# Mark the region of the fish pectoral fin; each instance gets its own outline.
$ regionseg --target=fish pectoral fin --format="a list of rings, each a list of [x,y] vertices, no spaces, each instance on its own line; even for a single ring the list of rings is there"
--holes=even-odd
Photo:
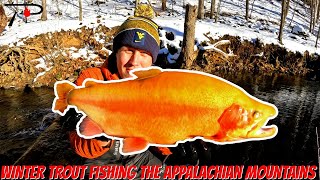
[[[97,135],[103,133],[103,131],[93,120],[88,117],[85,117],[81,123],[79,127],[79,130],[80,134],[81,134],[85,136],[92,136]]]
[[[158,75],[163,72],[161,70],[160,68],[152,67],[147,70],[141,70],[133,71],[132,73],[137,76],[137,79],[143,79],[153,77]]]
[[[125,153],[132,153],[137,151],[142,152],[148,149],[148,143],[145,139],[141,138],[134,137],[130,137],[128,138],[123,139],[123,143],[122,152]]]
[[[171,150],[167,147],[157,147],[158,151],[163,155],[171,155],[172,154]]]

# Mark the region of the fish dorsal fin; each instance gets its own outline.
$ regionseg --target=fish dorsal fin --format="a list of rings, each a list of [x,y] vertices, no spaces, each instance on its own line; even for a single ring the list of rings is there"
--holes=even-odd
[[[91,80],[87,80],[86,82],[85,80],[85,87],[89,87],[95,85],[96,83],[96,82]]]
[[[132,72],[133,74],[137,76],[137,79],[143,79],[153,77],[158,75],[163,72],[160,70],[162,69],[156,68],[149,68],[151,69],[143,70],[143,69]]]

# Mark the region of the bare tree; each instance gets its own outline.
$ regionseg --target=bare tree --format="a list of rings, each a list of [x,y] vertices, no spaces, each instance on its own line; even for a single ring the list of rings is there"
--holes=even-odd
[[[320,24],[319,27],[316,41],[315,47],[317,48],[318,41],[320,33]]]
[[[215,11],[215,3],[216,1],[215,0],[211,0],[211,6],[210,15],[210,19],[214,19],[213,18]]]
[[[185,64],[187,68],[191,67],[192,64],[194,59],[194,50],[195,30],[195,26],[197,11],[197,6],[193,6],[189,4],[187,4],[186,9],[185,20],[184,27],[184,31],[182,47],[180,56],[179,58],[182,62],[182,64]]]
[[[82,21],[83,19],[82,6],[82,0],[79,0],[79,21]]]
[[[246,16],[245,17],[248,22],[249,16],[249,0],[246,0]]]
[[[318,4],[318,8],[317,13],[318,11],[317,16],[317,24],[319,21],[320,16],[319,18],[320,15],[320,0],[317,0]]]
[[[319,0],[314,0],[314,5],[313,3],[314,9],[314,26],[318,21],[318,6]]]
[[[42,0],[42,4],[43,10],[41,15],[41,19],[42,21],[46,21],[47,19],[47,11],[46,0]]]
[[[204,19],[204,0],[198,0],[198,14],[197,18],[200,19]]]
[[[289,11],[289,6],[290,0],[282,0],[282,4],[281,19],[278,38],[280,44],[284,44],[282,42],[283,31],[287,15]]]
[[[278,39],[280,44],[284,44],[282,42],[283,29],[285,22],[285,12],[286,4],[286,0],[282,0],[282,5],[281,18],[280,27]]]
[[[173,0],[171,0],[171,14],[173,15],[174,10],[173,5],[174,7],[174,3],[177,3]]]
[[[286,3],[285,7],[286,5],[285,10],[285,17],[287,17],[289,10],[289,8],[290,0],[287,0]]]
[[[163,0],[161,1],[162,3],[162,11],[166,11],[167,8],[166,5],[167,0]]]
[[[221,0],[218,0],[217,12],[216,13],[215,18],[215,22],[217,22],[219,17],[220,11]]]
[[[310,9],[310,19],[309,30],[310,34],[313,30],[312,27],[313,29],[313,24],[314,22],[313,21],[314,17],[313,19],[314,13],[314,12],[313,8],[314,10],[313,5],[313,0],[311,0]]]
[[[55,0],[56,5],[58,13],[58,16],[61,16],[62,14],[62,12],[59,6],[59,1],[57,0]]]
[[[250,16],[250,19],[253,11],[253,8],[255,0],[253,0],[251,8],[250,14],[249,18]]]
[[[294,18],[296,12],[297,6],[298,3],[295,3],[295,4],[292,15],[289,25],[290,28],[291,26],[291,24]]]
[[[316,18],[317,12],[317,7],[316,9],[317,5],[316,7],[317,1],[318,0],[312,0],[311,4],[312,12],[312,17],[311,15],[312,21],[312,25],[311,32],[313,32],[315,28],[316,20],[317,22]]]

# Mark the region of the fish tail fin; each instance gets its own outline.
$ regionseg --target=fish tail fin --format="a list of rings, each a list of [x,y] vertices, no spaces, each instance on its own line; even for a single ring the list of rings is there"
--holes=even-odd
[[[63,114],[68,105],[67,98],[68,93],[72,90],[75,89],[75,85],[74,85],[69,82],[65,81],[61,83],[56,83],[55,86],[55,92],[56,98],[54,104],[54,109],[52,110],[58,111]]]

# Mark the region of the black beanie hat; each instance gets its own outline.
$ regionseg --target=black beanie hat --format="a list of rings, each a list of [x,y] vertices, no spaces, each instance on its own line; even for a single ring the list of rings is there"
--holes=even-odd
[[[154,64],[156,60],[159,52],[160,47],[159,49],[160,42],[158,30],[158,25],[150,19],[142,17],[129,17],[120,27],[113,41],[113,52],[116,53],[124,45],[139,49],[144,50],[151,53],[152,55],[152,60]]]

